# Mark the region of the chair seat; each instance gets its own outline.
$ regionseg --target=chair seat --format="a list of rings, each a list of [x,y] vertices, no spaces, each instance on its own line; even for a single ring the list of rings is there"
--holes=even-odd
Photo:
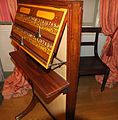
[[[93,75],[104,74],[106,70],[108,67],[103,63],[99,57],[92,56],[89,56],[85,57],[80,57],[80,64],[79,69],[80,67],[79,74],[80,75]]]

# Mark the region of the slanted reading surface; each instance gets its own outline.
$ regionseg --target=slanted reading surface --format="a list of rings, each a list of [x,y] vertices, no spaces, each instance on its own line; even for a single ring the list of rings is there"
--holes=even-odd
[[[57,8],[53,7],[36,5],[24,4],[20,4],[19,3],[18,8],[16,15],[15,21],[13,25],[11,34],[12,42],[18,45],[18,46],[32,57],[44,67],[47,69],[48,69],[55,55],[59,45],[60,39],[62,35],[63,30],[66,23],[66,21],[67,9],[63,8]]]

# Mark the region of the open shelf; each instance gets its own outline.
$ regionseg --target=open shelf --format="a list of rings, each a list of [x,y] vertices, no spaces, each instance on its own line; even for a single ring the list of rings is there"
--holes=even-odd
[[[70,84],[66,81],[60,76],[55,72],[51,70],[47,70],[40,65],[39,63],[35,62],[36,61],[31,58],[31,57],[21,50],[17,50],[19,51],[11,52],[10,54],[11,58],[12,58],[16,65],[17,66],[22,69],[22,72],[23,70],[25,76],[26,76],[32,81],[33,85],[34,88],[37,93],[38,91],[38,93],[43,100],[46,101],[50,100],[51,99],[55,97],[53,96],[57,96],[62,93],[63,93],[68,89],[69,85]]]

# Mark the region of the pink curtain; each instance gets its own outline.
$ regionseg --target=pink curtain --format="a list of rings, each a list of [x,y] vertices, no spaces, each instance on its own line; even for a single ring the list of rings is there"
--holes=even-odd
[[[5,99],[9,99],[13,97],[18,97],[26,95],[31,88],[31,87],[28,83],[25,77],[24,76],[23,72],[19,68],[15,68],[14,72],[4,81],[4,84],[2,94],[4,98]]]
[[[100,0],[100,25],[102,28],[103,33],[107,36],[106,42],[103,48],[101,57],[104,63],[105,63],[109,66],[110,70],[110,73],[107,81],[107,85],[105,86],[110,87],[114,87],[112,86],[118,82],[118,0]],[[96,76],[97,81],[102,84],[103,76],[98,75],[100,76]]]
[[[8,21],[6,22],[10,21],[8,22],[12,21],[11,18],[10,13],[8,7],[7,0],[0,0],[0,20],[1,22],[5,22]]]
[[[14,20],[17,8],[17,0],[7,0],[9,10],[12,21]]]
[[[0,0],[0,21],[5,22],[9,22],[14,20],[17,8],[17,0]]]
[[[31,87],[24,76],[24,75],[21,69],[19,68],[15,68],[13,72],[4,82],[3,91],[2,89],[2,94],[4,98],[5,99],[9,99],[13,97],[17,97],[26,95],[31,88]],[[5,0],[6,1],[8,6],[7,5],[8,9],[8,12],[10,16],[12,21],[14,20],[17,8],[17,1],[15,0]],[[0,0],[3,1],[4,1],[4,0]]]

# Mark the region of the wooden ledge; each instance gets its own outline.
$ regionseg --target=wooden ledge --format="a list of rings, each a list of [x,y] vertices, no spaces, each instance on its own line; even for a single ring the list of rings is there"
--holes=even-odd
[[[66,90],[68,89],[69,85],[70,84],[66,81],[60,76],[55,72],[51,70],[47,70],[45,69],[39,64],[29,56],[21,50],[17,50],[19,51],[11,52],[10,55],[11,57],[16,65],[16,66],[20,67],[26,76],[32,81],[34,88],[34,89],[44,101],[52,100],[55,96],[57,96],[62,93]]]

